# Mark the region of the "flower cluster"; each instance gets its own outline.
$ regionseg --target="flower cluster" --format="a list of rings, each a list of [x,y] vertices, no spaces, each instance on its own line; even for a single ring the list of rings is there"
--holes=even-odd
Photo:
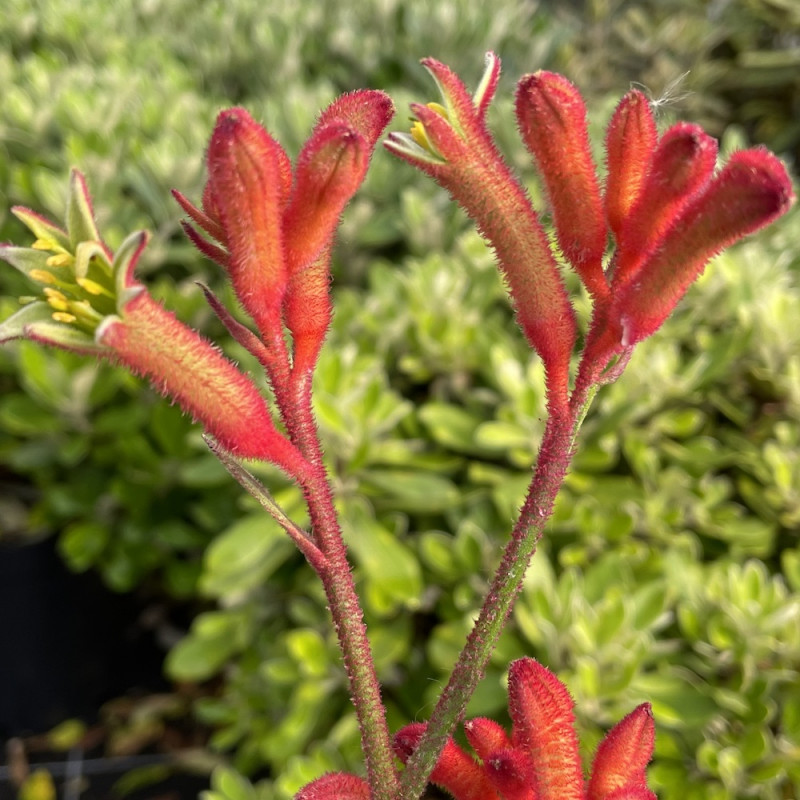
[[[451,739],[447,742],[430,779],[458,800],[655,800],[656,795],[647,788],[646,767],[652,756],[654,741],[654,726],[649,704],[642,704],[611,729],[597,749],[588,782],[584,782],[574,725],[573,702],[565,686],[549,671],[533,659],[523,658],[511,664],[509,672],[509,711],[513,726],[510,736],[497,722],[484,718],[469,720],[464,725],[465,735],[477,758],[473,757]],[[298,800],[369,800],[369,789],[366,783],[351,775],[331,773],[306,786],[297,796]],[[395,735],[395,749],[401,760],[406,761],[424,733],[425,723],[414,723],[403,728]]]
[[[281,363],[284,321],[294,339],[293,370],[306,377],[313,367],[330,321],[329,266],[331,244],[341,211],[364,178],[375,142],[393,114],[391,101],[383,93],[364,90],[340,97],[323,113],[299,157],[294,179],[288,155],[244,109],[234,108],[220,113],[208,150],[209,177],[200,211],[176,191],[175,196],[194,221],[220,244],[211,244],[186,225],[198,248],[227,268],[240,301],[255,320],[260,337],[240,325],[209,292],[208,299],[236,338],[270,366],[270,378],[276,383],[289,373],[288,359]],[[12,211],[37,237],[31,247],[0,246],[0,257],[25,274],[39,290],[36,296],[23,298],[24,307],[0,325],[0,343],[20,337],[109,358],[150,379],[156,388],[180,403],[226,450],[239,457],[269,460],[295,476],[298,451],[274,426],[269,409],[254,382],[206,340],[152,298],[133,274],[149,236],[144,230],[130,235],[114,253],[102,239],[95,222],[91,200],[83,175],[73,171],[64,229],[28,209],[17,207]]]
[[[711,258],[738,239],[770,223],[787,210],[794,198],[786,169],[776,157],[761,147],[736,153],[716,172],[717,144],[698,126],[678,123],[659,136],[649,102],[635,89],[622,98],[609,124],[606,137],[607,177],[602,188],[589,146],[585,104],[577,88],[561,75],[542,71],[521,78],[516,93],[516,116],[522,139],[535,160],[551,207],[556,243],[552,246],[523,188],[502,159],[486,126],[486,112],[499,80],[500,60],[489,52],[486,70],[474,96],[448,67],[432,58],[422,61],[439,87],[443,103],[412,104],[415,120],[411,133],[391,133],[386,148],[433,177],[460,203],[495,249],[523,331],[546,365],[552,410],[564,405],[568,391],[570,358],[578,335],[573,310],[559,273],[558,261],[566,261],[580,277],[594,301],[594,316],[577,381],[578,389],[597,382],[609,362],[658,329]],[[613,253],[606,253],[609,240],[614,240]]]
[[[292,369],[296,376],[307,376],[314,366],[330,322],[332,310],[329,294],[329,273],[332,241],[342,210],[363,181],[376,141],[394,114],[390,98],[380,91],[360,90],[340,97],[321,114],[313,131],[301,151],[293,174],[290,159],[279,143],[241,107],[220,112],[207,152],[208,180],[199,209],[178,192],[172,192],[194,223],[214,241],[205,240],[191,225],[183,226],[200,251],[227,269],[240,302],[253,319],[266,347],[280,349],[285,324],[293,340]],[[281,382],[277,353],[259,349],[256,354],[264,361],[273,382]]]

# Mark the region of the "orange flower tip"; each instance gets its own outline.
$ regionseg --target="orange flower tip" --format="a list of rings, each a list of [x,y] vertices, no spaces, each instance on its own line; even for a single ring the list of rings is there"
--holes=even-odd
[[[505,730],[499,723],[487,718],[477,718],[464,722],[464,729],[466,737],[470,745],[479,757],[484,761],[489,758],[491,754],[507,749],[511,746],[511,742]]]
[[[624,96],[615,110],[608,124],[605,143],[607,172],[605,197],[606,213],[612,231],[618,238],[627,215],[638,199],[648,176],[652,154],[657,144],[658,134],[654,116],[646,96],[640,90],[634,89]]]
[[[244,108],[234,107],[221,111],[218,115],[207,153],[211,199],[220,211],[224,211],[226,190],[233,190],[231,182],[246,183],[253,172],[257,169],[269,183],[281,204],[287,200],[292,181],[290,160],[281,146]]]
[[[480,117],[483,118],[495,94],[501,71],[501,62],[498,56],[492,51],[488,51],[485,56],[485,67],[483,75],[473,96],[473,102],[477,110]]]
[[[391,98],[382,91],[367,89],[363,89],[342,95],[322,112],[315,127],[315,131],[323,126],[334,122],[343,123],[361,135],[368,144],[372,148],[396,112]]]
[[[747,150],[737,151],[730,158],[722,174],[728,173],[727,178],[733,202],[737,202],[735,195],[737,188],[746,193],[754,200],[760,200],[763,220],[758,227],[765,225],[785,213],[796,200],[791,181],[787,169],[779,159],[764,147],[758,147]]]

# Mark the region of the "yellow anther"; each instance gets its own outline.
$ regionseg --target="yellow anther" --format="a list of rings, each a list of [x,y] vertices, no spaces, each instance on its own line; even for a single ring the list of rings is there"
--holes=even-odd
[[[31,246],[32,249],[41,250],[59,250],[61,249],[55,241],[47,239],[36,239]]]
[[[437,154],[428,137],[423,124],[419,121],[415,119],[410,132],[412,138],[419,146],[432,153]],[[449,118],[446,108],[440,104],[435,102],[426,103],[427,107],[434,111],[446,120]]]
[[[41,283],[50,284],[54,284],[58,283],[58,279],[50,272],[46,270],[36,269],[32,269],[28,274],[30,278]]]
[[[46,287],[44,291],[48,304],[55,309],[61,311],[67,311],[69,307],[68,298],[61,292],[52,288]]]
[[[67,253],[59,253],[49,257],[45,262],[47,266],[54,267],[70,266],[74,261],[74,257]]]
[[[72,323],[77,321],[77,318],[72,314],[65,312],[61,311],[57,311],[52,314],[52,317],[55,321],[67,323]]]
[[[431,151],[431,146],[423,125],[420,121],[415,121],[411,128],[411,136],[416,143],[421,147],[427,150]]]
[[[102,295],[111,298],[115,297],[108,289],[96,281],[86,278],[77,278],[76,283],[88,293],[95,296]]]

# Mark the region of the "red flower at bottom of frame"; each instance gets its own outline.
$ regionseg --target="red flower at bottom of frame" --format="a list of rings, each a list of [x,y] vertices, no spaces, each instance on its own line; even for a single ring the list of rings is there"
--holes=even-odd
[[[431,781],[448,792],[457,800],[656,800],[656,796],[646,785],[646,767],[652,757],[655,733],[650,705],[644,702],[609,731],[597,749],[588,781],[584,781],[574,723],[573,702],[566,687],[546,668],[530,657],[512,662],[509,672],[509,712],[513,723],[510,736],[498,723],[486,718],[473,719],[464,724],[466,737],[477,758],[449,739],[431,775]],[[331,773],[316,780],[300,791],[295,800],[370,800],[369,786],[362,779],[343,773]],[[402,728],[395,736],[395,750],[402,761],[407,761],[425,733],[426,723],[413,723]]]

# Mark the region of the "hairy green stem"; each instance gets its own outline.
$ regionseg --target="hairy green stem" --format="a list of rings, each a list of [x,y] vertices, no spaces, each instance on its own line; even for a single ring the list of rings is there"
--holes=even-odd
[[[323,585],[339,643],[359,724],[368,780],[372,800],[396,800],[398,792],[398,779],[386,716],[362,610],[350,567],[327,473],[323,462],[321,446],[311,404],[311,372],[301,376],[285,376],[281,391],[276,391],[276,397],[291,437],[308,461],[308,474],[302,477],[301,483],[308,506],[314,540],[325,558],[324,568],[317,570]]]
[[[429,777],[449,736],[463,716],[468,702],[482,677],[491,654],[505,625],[545,525],[552,513],[556,497],[571,462],[578,430],[588,407],[590,390],[572,397],[567,414],[551,413],[543,437],[534,474],[524,503],[510,540],[485,598],[483,606],[446,686],[432,714],[425,733],[407,763],[401,778],[400,800],[416,800],[422,795]]]

